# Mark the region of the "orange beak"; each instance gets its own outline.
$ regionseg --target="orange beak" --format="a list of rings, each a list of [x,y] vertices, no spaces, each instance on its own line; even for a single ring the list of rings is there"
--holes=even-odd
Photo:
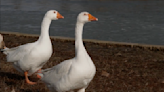
[[[88,18],[89,16],[88,20],[91,21],[98,21],[98,19],[90,14],[88,14]]]
[[[63,19],[64,18],[58,11],[57,13],[57,18],[59,19]]]

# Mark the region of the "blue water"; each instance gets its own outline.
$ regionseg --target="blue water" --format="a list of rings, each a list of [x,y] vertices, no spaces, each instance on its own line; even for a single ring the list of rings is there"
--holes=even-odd
[[[25,33],[32,34],[40,34],[40,25],[44,15],[47,10],[53,9],[57,10],[66,18],[56,21],[52,21],[50,28],[50,35],[53,36],[71,37],[74,38],[74,33],[76,18],[79,13],[83,11],[87,11],[99,19],[99,21],[85,24],[83,36],[84,39],[93,39],[109,41],[123,42],[136,43],[150,44],[159,45],[164,45],[164,0],[1,0],[0,17],[0,31],[5,31]]]

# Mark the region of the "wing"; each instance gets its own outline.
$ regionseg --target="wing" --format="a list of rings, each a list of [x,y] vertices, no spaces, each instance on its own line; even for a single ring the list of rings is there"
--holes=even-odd
[[[57,83],[55,82],[61,79],[59,78],[61,78],[67,74],[68,74],[69,71],[72,65],[72,63],[74,59],[69,59],[71,60],[66,60],[55,66],[54,67],[43,70],[42,73],[38,74],[43,78],[41,80],[45,82],[47,84]]]
[[[14,62],[19,60],[26,54],[30,52],[33,47],[34,47],[36,43],[28,43],[28,44],[17,46],[19,47],[9,48],[3,49],[3,53],[7,55],[7,62]]]

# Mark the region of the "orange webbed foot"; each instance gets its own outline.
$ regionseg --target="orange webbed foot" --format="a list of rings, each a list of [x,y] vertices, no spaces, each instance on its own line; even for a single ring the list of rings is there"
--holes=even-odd
[[[36,82],[33,82],[28,79],[28,72],[24,72],[25,76],[26,83],[32,85],[36,84]]]

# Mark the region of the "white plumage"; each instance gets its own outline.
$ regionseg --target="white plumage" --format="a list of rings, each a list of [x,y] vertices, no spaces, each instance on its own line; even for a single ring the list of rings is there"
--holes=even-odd
[[[52,54],[52,46],[51,41],[49,35],[49,27],[51,23],[51,20],[56,20],[60,18],[64,18],[63,16],[59,14],[56,10],[49,10],[45,15],[42,22],[41,29],[41,34],[39,38],[36,42],[30,43],[24,44],[26,45],[21,45],[17,47],[11,48],[7,48],[3,50],[4,52],[7,56],[7,62],[13,62],[14,67],[20,72],[23,73],[25,73],[26,82],[30,84],[36,84],[33,82],[29,81],[27,75],[29,76],[37,71],[42,68],[43,65],[48,61]]]
[[[90,14],[87,12],[83,12],[78,15],[77,20],[75,32],[75,50],[76,56],[72,59],[66,60],[55,66],[54,67],[43,70],[39,74],[42,80],[52,92],[63,92],[70,91],[72,92],[76,90],[79,92],[85,92],[85,90],[94,76],[96,72],[96,68],[90,57],[87,52],[83,44],[82,37],[82,35],[83,27],[86,22],[93,21],[97,21],[98,19],[94,17]]]

